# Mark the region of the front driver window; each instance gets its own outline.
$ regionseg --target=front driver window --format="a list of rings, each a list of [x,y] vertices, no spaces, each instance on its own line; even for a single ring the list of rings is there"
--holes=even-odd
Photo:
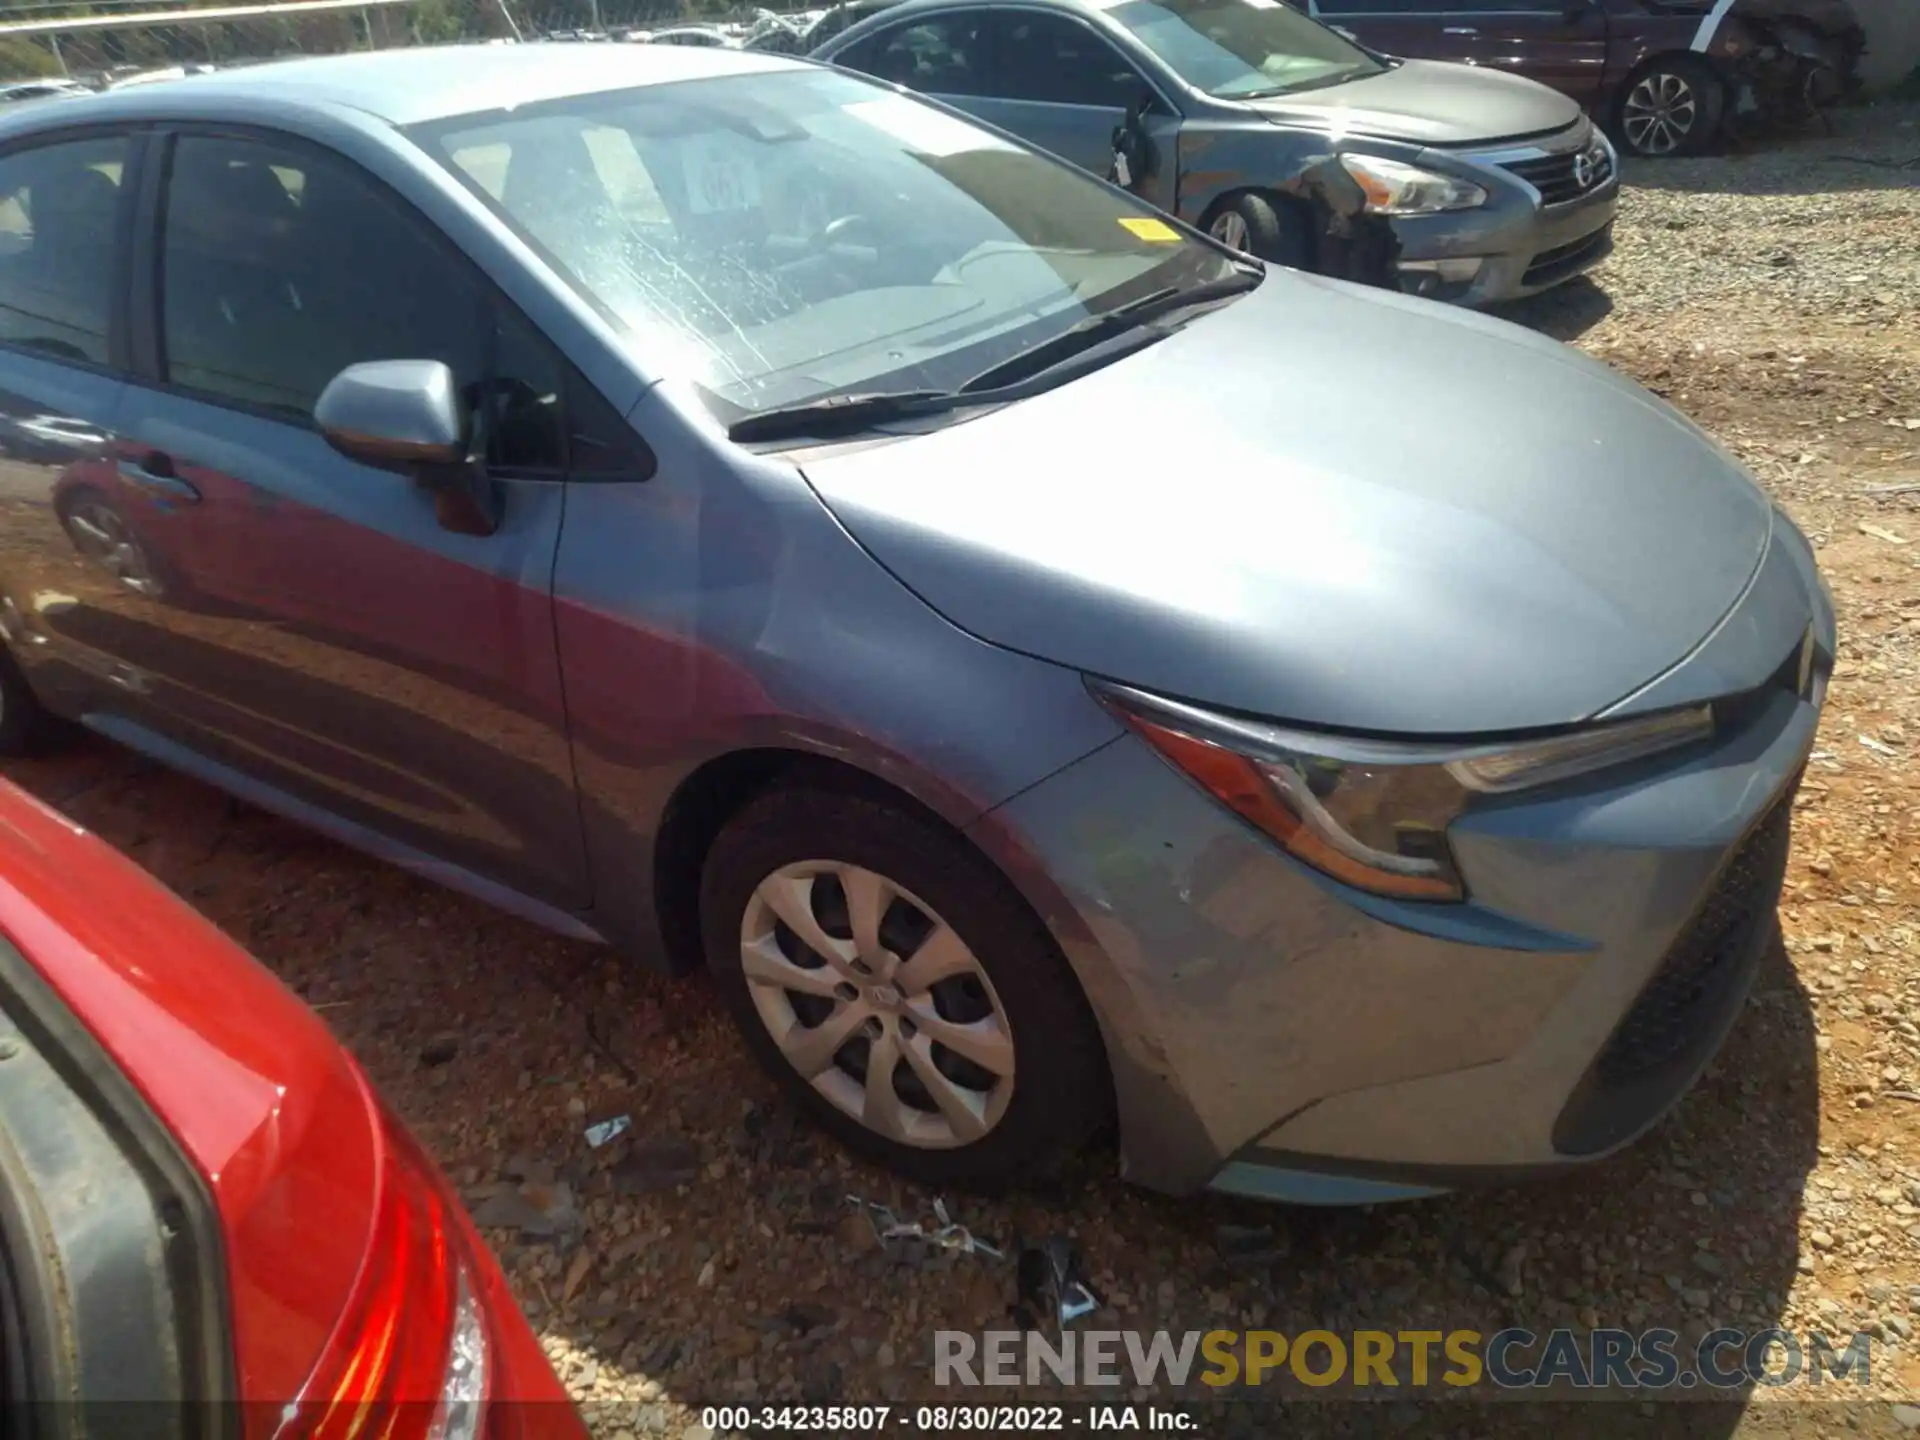
[[[181,139],[173,162],[165,228],[163,327],[168,380],[176,386],[306,421],[324,385],[349,364],[382,359],[438,359],[449,365],[470,406],[483,417],[489,464],[517,472],[558,472],[566,461],[562,365],[522,319],[485,303],[479,284],[403,210],[346,166],[309,151],[257,141],[190,137]]]
[[[432,359],[446,362],[464,387],[482,379],[488,341],[479,294],[461,270],[422,234],[420,225],[347,169],[306,151],[251,140],[187,136],[178,141],[167,200],[163,266],[163,332],[168,381],[173,385],[306,420],[323,387],[348,364],[379,359]]]

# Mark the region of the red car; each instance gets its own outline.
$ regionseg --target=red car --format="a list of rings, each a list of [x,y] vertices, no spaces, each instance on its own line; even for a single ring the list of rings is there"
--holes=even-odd
[[[0,780],[0,1406],[52,1400],[169,1402],[139,1407],[141,1434],[244,1437],[342,1435],[440,1440],[582,1440],[586,1432],[460,1202],[321,1021],[258,963],[132,863],[49,808]]]

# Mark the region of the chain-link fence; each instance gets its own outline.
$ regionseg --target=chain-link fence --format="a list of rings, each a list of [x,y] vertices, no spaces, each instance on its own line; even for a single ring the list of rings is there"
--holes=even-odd
[[[63,75],[96,86],[143,74],[209,65],[224,67],[283,57],[479,40],[621,34],[686,21],[710,23],[748,22],[761,10],[795,11],[803,0],[744,5],[740,0],[541,0],[535,7],[518,0],[302,0],[280,5],[217,4],[184,7],[166,0],[24,0],[0,6],[0,82]],[[178,18],[193,8],[206,10],[209,18]]]

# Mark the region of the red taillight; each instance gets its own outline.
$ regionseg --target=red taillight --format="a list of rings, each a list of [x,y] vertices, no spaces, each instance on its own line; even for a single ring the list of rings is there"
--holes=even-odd
[[[485,1402],[490,1345],[470,1263],[438,1180],[399,1127],[388,1124],[380,1198],[366,1263],[338,1329],[295,1404],[275,1418],[270,1431],[276,1440],[469,1440],[479,1432]]]

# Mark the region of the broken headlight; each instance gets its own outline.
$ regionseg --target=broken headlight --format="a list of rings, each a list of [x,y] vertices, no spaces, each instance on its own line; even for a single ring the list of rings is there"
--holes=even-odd
[[[1378,894],[1413,900],[1458,901],[1466,894],[1445,834],[1475,793],[1504,793],[1541,786],[1664,751],[1706,736],[1713,730],[1712,710],[1705,706],[1595,726],[1542,740],[1479,746],[1372,741],[1305,733],[1216,713],[1124,688],[1098,685],[1095,695],[1177,769],[1308,865],[1346,884]]]

